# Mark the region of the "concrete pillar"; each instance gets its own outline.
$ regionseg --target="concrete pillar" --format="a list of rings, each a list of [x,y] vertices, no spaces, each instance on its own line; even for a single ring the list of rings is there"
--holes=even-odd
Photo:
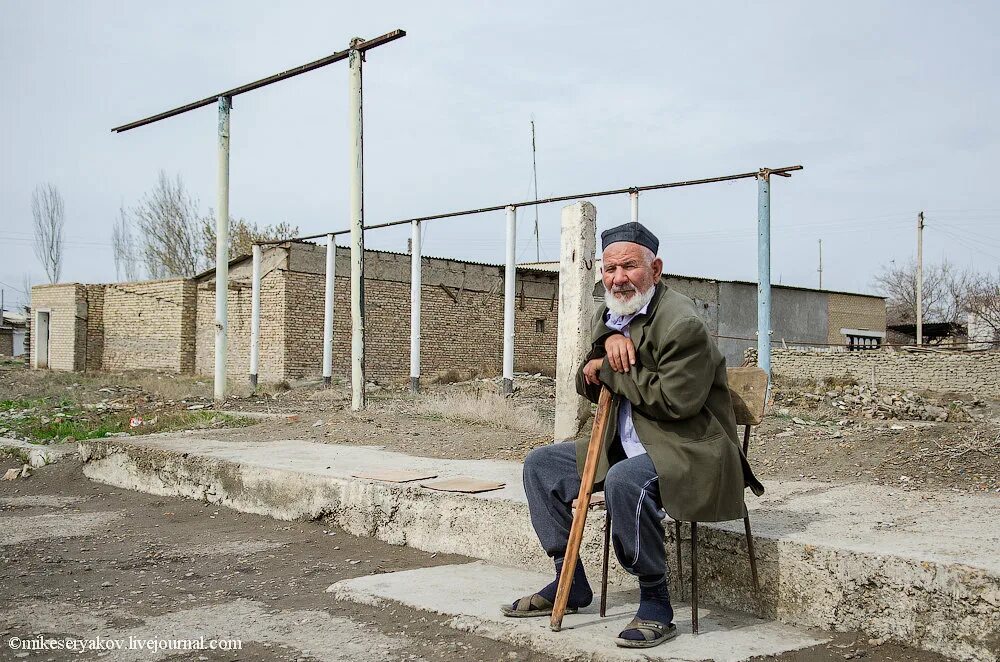
[[[516,255],[516,210],[514,206],[507,206],[506,211],[506,264],[504,282],[505,288],[504,305],[502,394],[507,395],[513,394],[514,360]]]
[[[260,303],[261,273],[262,247],[258,244],[252,244],[252,251],[251,321],[250,362],[250,385],[256,389],[258,379],[260,336],[260,316],[261,312]]]
[[[591,325],[595,310],[593,292],[595,284],[596,208],[590,202],[578,202],[563,208],[561,215],[561,236],[555,422],[554,440],[559,441],[576,437],[584,421],[590,416],[590,403],[576,393],[575,379],[577,371],[590,350]]]

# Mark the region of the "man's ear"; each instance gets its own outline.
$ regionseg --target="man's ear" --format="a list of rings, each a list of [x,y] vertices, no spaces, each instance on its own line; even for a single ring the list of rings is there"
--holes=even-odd
[[[654,275],[654,282],[659,280],[662,274],[663,270],[663,261],[658,257],[653,260],[651,265]]]

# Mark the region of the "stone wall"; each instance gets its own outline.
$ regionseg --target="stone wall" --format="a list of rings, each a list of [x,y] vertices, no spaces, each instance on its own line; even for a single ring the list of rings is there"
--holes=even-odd
[[[149,369],[180,373],[191,371],[191,356],[194,350],[193,323],[195,315],[194,304],[194,282],[187,279],[172,279],[103,285],[103,306],[91,305],[94,310],[104,309],[102,320],[91,320],[91,337],[100,336],[96,331],[103,328],[101,369],[111,371],[135,369]],[[90,344],[96,346],[96,340]]]
[[[875,386],[880,389],[949,392],[985,397],[1000,398],[1000,351],[972,352],[918,352],[879,350],[853,351],[813,351],[776,349],[772,353],[772,369],[775,374],[786,378],[821,380],[827,377],[850,376],[862,383],[870,383],[874,372]]]
[[[48,346],[49,350],[48,365],[49,369],[65,371],[83,370],[86,365],[86,348],[79,341],[86,338],[86,321],[87,313],[86,290],[82,285],[72,283],[66,284],[41,285],[32,287],[32,330],[30,342],[30,365],[35,366],[37,361],[36,348],[38,333],[37,317],[39,313],[49,312]]]

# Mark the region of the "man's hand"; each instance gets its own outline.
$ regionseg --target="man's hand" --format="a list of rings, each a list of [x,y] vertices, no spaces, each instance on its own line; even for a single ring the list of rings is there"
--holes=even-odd
[[[635,348],[631,339],[621,334],[614,334],[607,337],[604,344],[608,360],[611,367],[615,372],[627,373],[636,362]]]
[[[590,360],[586,363],[583,369],[586,384],[599,385],[601,384],[598,375],[604,359],[600,358]]]

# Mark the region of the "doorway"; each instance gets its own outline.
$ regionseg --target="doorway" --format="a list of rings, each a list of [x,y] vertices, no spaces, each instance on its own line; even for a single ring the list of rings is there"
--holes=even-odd
[[[49,367],[49,329],[50,313],[47,311],[38,311],[36,315],[36,362],[35,367],[41,369],[45,369]]]

